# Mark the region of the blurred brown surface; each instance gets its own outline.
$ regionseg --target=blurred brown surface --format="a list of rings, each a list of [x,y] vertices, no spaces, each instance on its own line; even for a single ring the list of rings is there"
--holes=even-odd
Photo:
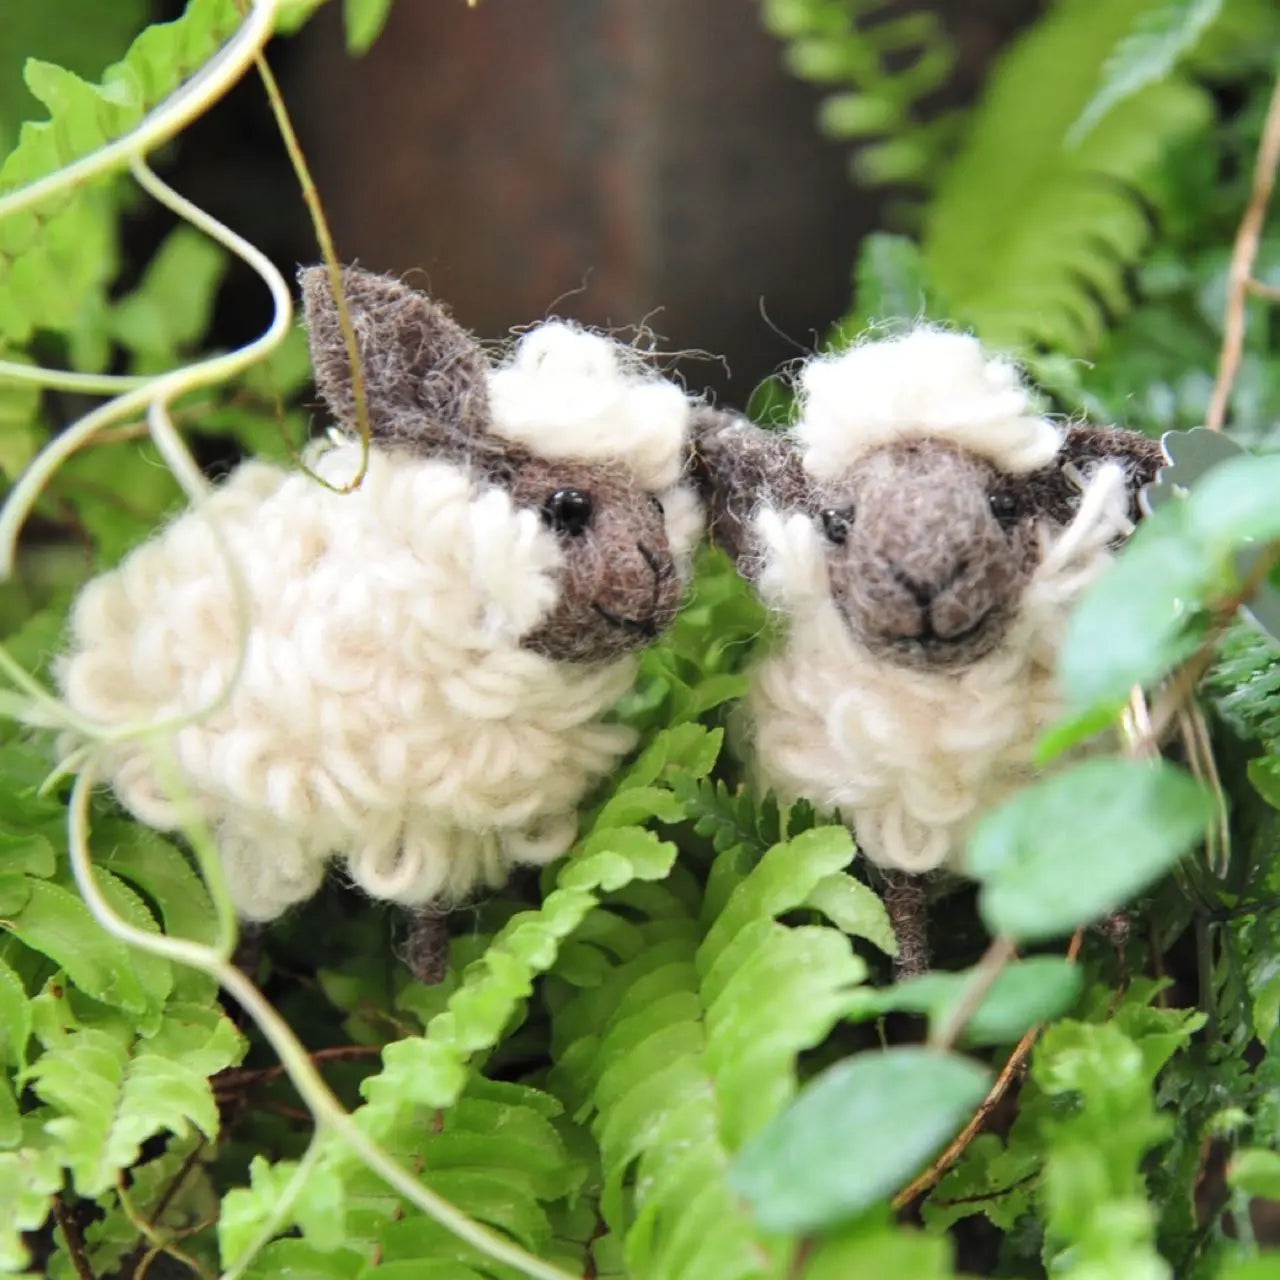
[[[853,188],[846,175],[846,149],[823,140],[815,129],[816,92],[786,76],[779,45],[760,29],[756,4],[739,0],[486,0],[470,10],[459,0],[397,0],[384,35],[364,59],[346,56],[337,5],[318,15],[292,61],[289,90],[342,255],[371,268],[401,272],[420,267],[419,280],[452,305],[461,321],[488,338],[553,311],[595,324],[627,326],[648,318],[668,349],[703,348],[727,357],[734,374],[729,399],[742,404],[755,381],[798,350],[769,324],[806,345],[847,307],[849,271],[859,237],[876,224],[876,197]],[[724,370],[707,362],[684,363],[691,384],[724,386]]]

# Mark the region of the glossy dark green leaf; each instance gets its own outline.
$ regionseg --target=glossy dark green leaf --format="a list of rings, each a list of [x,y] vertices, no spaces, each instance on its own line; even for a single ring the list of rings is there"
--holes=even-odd
[[[828,1227],[875,1204],[905,1184],[960,1127],[984,1095],[991,1076],[976,1063],[961,1056],[914,1047],[901,1047],[883,1051],[868,1051],[849,1058],[815,1077],[790,1107],[744,1147],[731,1171],[731,1184],[747,1199],[759,1224],[769,1232],[805,1233]]]

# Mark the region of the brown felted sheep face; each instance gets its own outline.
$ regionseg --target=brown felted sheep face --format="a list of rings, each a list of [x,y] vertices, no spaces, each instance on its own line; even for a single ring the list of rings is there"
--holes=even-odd
[[[989,653],[1003,638],[1038,558],[1034,508],[1018,479],[1001,475],[992,464],[949,442],[923,438],[885,446],[862,457],[839,482],[817,488],[815,518],[825,545],[831,596],[854,637],[874,655],[913,667],[954,668],[966,666]]]
[[[695,420],[694,467],[710,509],[711,533],[747,577],[759,581],[766,557],[754,522],[762,509],[810,520],[826,563],[827,589],[853,640],[876,657],[904,667],[945,672],[962,670],[994,651],[1008,633],[1049,540],[1069,525],[1079,509],[1083,484],[1101,462],[1119,463],[1125,475],[1130,519],[1137,520],[1136,491],[1154,476],[1162,458],[1158,442],[1129,432],[1085,427],[1067,428],[1058,455],[1050,465],[1011,474],[953,441],[922,435],[908,436],[860,454],[838,477],[817,480],[807,472],[792,441],[779,433],[762,430],[728,414],[703,410]]]
[[[673,621],[683,592],[669,544],[661,501],[638,485],[623,466],[602,464],[593,466],[531,459],[516,471],[511,486],[512,498],[520,505],[534,507],[558,539],[564,559],[560,599],[550,616],[523,641],[530,649],[561,660],[598,660],[622,655],[655,640]]]
[[[504,487],[517,507],[535,510],[559,549],[558,596],[550,613],[522,639],[523,646],[552,659],[571,662],[606,661],[643,647],[661,634],[674,618],[682,589],[659,496],[677,482],[688,407],[680,390],[646,372],[615,365],[612,343],[567,326],[545,325],[526,336],[528,358],[522,367],[520,354],[496,377],[481,349],[439,304],[395,279],[346,267],[342,284],[360,352],[371,435],[375,445],[428,455],[470,470],[478,483]],[[356,418],[351,369],[326,271],[318,266],[300,273],[317,386],[342,425],[354,429]]]

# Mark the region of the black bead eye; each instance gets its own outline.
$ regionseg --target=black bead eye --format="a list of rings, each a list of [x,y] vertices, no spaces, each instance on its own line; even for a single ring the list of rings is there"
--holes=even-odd
[[[997,490],[989,496],[989,503],[992,514],[999,523],[1007,527],[1013,524],[1019,517],[1021,513],[1021,503],[1016,495],[1006,490]]]
[[[840,545],[846,542],[855,511],[851,505],[842,509],[829,508],[822,511],[820,517],[826,537],[834,544]]]
[[[567,488],[554,491],[547,499],[542,508],[542,518],[555,532],[568,536],[579,536],[585,531],[590,522],[593,511],[593,503],[590,495],[582,490]]]
[[[663,503],[656,495],[652,495],[650,500],[657,514],[661,517],[665,517],[665,509]]]

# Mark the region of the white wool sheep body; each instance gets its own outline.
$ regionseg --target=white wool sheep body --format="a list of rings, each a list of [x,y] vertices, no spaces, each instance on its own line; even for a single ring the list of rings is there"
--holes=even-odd
[[[1119,432],[1057,427],[1035,415],[1011,365],[985,356],[974,338],[920,328],[904,336],[810,362],[801,376],[801,413],[792,441],[741,423],[705,429],[698,442],[713,509],[713,531],[786,622],[782,641],[755,666],[739,729],[757,783],[787,799],[803,797],[852,823],[861,851],[884,868],[916,874],[958,862],[974,817],[1031,777],[1033,745],[1060,711],[1053,670],[1069,610],[1129,527],[1133,487],[1152,470],[1154,442]]]
[[[688,402],[676,386],[625,364],[606,340],[559,323],[526,334],[510,363],[464,390],[493,411],[459,457],[432,435],[421,451],[378,436],[404,404],[383,404],[379,381],[389,373],[383,307],[406,307],[431,336],[444,321],[395,282],[347,271],[346,289],[364,351],[375,439],[361,486],[339,493],[359,467],[360,445],[348,435],[313,451],[312,465],[332,490],[301,473],[258,462],[245,463],[210,496],[85,589],[73,612],[70,647],[59,669],[65,697],[81,716],[110,728],[194,715],[231,689],[221,707],[153,740],[129,738],[106,748],[101,764],[122,803],[141,820],[164,830],[178,826],[186,802],[215,835],[238,911],[249,920],[267,920],[314,892],[331,857],[344,861],[352,879],[373,896],[411,905],[458,898],[477,884],[499,881],[513,863],[543,863],[567,850],[576,833],[576,804],[634,743],[631,730],[604,718],[633,681],[641,634],[608,640],[599,659],[564,661],[529,641],[565,603],[567,566],[600,554],[586,535],[568,539],[494,474],[499,461],[540,473],[539,444],[545,439],[559,467],[620,466],[646,503],[659,499],[666,510],[650,537],[681,579],[701,527],[697,498],[681,479]],[[317,351],[318,380],[341,417],[345,387],[325,348]],[[334,346],[313,278],[309,307],[313,344]],[[652,587],[654,631],[670,619],[672,586],[661,580]],[[407,332],[398,357],[426,358],[420,333]],[[244,636],[228,557],[239,571],[248,626]],[[572,583],[590,581],[591,564]]]

